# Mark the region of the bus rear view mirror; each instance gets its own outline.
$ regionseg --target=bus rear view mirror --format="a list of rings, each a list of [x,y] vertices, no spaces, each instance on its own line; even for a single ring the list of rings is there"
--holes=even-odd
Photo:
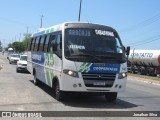
[[[126,53],[126,55],[129,55],[130,53],[130,46],[127,46]]]

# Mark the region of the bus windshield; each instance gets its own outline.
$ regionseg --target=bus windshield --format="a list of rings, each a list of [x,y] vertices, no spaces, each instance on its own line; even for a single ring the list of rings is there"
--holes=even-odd
[[[95,57],[94,62],[108,62],[113,63],[120,62],[122,63],[126,61],[122,46],[120,40],[114,33],[109,31],[90,29],[83,29],[77,28],[79,29],[73,28],[69,28],[71,29],[66,29],[65,34],[65,57],[68,59],[76,61],[91,62]]]

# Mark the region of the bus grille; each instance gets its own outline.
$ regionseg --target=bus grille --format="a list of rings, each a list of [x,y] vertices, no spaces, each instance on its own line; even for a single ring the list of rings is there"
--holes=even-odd
[[[116,75],[117,74],[109,73],[82,73],[82,76],[86,87],[112,87],[114,83]]]

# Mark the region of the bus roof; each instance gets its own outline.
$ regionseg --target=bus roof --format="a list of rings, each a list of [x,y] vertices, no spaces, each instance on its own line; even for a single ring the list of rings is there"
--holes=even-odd
[[[75,26],[79,26],[86,27],[84,26],[88,27],[95,28],[98,26],[98,28],[105,27],[109,30],[114,31],[116,30],[111,27],[99,24],[92,23],[82,22],[66,22],[64,23],[52,26],[48,28],[45,28],[39,29],[39,31],[32,34],[32,37],[35,37],[50,33],[57,31],[61,31],[64,27],[64,26],[68,26],[70,24],[74,26],[77,25]]]
[[[48,28],[44,28],[41,30],[32,34],[32,37],[34,37],[46,34],[51,33],[55,31],[61,31],[63,26],[65,23],[61,23],[63,24],[57,24],[59,25],[52,26]]]

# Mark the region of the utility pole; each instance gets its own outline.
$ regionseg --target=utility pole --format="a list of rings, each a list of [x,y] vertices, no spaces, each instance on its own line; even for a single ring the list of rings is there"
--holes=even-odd
[[[20,32],[19,41],[20,42],[21,37],[21,33]]]
[[[16,43],[16,39],[17,35],[15,35],[15,41]]]
[[[27,25],[27,32],[26,32],[28,35],[28,31],[29,27]]]
[[[81,12],[81,10],[82,0],[80,0],[80,2],[79,13],[78,22],[80,22]]]
[[[39,16],[41,17],[41,23],[40,28],[42,28],[42,25],[44,16],[43,15]]]
[[[3,38],[4,42],[3,49],[5,46],[5,38],[4,40]]]

